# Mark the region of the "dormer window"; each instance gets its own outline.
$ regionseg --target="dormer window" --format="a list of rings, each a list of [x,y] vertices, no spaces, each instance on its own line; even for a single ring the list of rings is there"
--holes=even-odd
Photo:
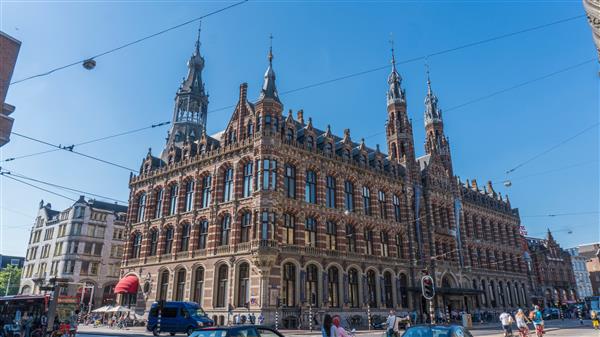
[[[324,153],[327,155],[331,155],[332,153],[332,147],[331,143],[327,143],[329,142],[325,143],[324,149]]]
[[[182,137],[180,132],[178,131],[175,135],[175,142],[180,142]]]
[[[366,167],[366,156],[364,155],[360,155],[359,157],[359,161],[361,165],[365,165]]]
[[[286,134],[286,140],[290,142],[293,141],[294,137],[294,133],[292,129],[290,128],[288,128]]]
[[[348,149],[344,149],[342,152],[342,157],[344,160],[348,160],[350,157],[350,151]]]
[[[253,126],[252,122],[249,122],[247,126],[247,134],[250,138],[253,134]]]
[[[314,146],[314,140],[312,136],[308,136],[306,140],[306,146],[308,150],[312,150]]]

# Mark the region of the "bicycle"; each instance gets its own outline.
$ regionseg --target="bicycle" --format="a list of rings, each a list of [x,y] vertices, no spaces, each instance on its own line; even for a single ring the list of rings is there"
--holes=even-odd
[[[538,337],[542,337],[544,333],[544,326],[541,324],[537,324],[535,325],[536,335]]]

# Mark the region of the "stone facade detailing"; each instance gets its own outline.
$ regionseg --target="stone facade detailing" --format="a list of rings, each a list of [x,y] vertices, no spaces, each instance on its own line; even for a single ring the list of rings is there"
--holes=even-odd
[[[15,107],[5,102],[6,97],[21,44],[21,42],[0,31],[0,115],[0,147],[9,142],[14,119],[8,116],[15,110]]]

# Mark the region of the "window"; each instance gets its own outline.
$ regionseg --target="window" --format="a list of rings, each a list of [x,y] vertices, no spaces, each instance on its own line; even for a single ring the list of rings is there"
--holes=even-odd
[[[199,232],[198,249],[205,249],[207,245],[208,227],[208,220],[204,220],[200,222],[199,227],[200,225]]]
[[[285,168],[284,184],[286,196],[290,198],[296,199],[296,169],[294,166],[290,165],[286,165]]]
[[[312,136],[308,136],[306,139],[306,146],[308,150],[312,150],[314,147],[314,138]]]
[[[286,263],[283,267],[282,297],[282,302],[283,306],[287,307],[291,307],[295,306],[296,280],[296,268],[294,264],[290,263]]]
[[[383,278],[384,280],[384,287],[383,292],[384,290],[384,296],[385,306],[388,308],[393,308],[393,304],[392,285],[392,278],[391,273],[386,271]]]
[[[46,229],[44,237],[44,240],[49,240],[53,238],[54,228],[48,228],[50,229]]]
[[[358,308],[359,306],[359,280],[358,271],[353,268],[349,270],[348,274],[349,294],[349,299],[348,297],[350,307],[353,308]]]
[[[331,176],[327,176],[326,179],[326,207],[333,208],[337,207],[336,206],[336,183],[335,178]]]
[[[265,129],[268,130],[271,128],[272,120],[271,116],[270,115],[267,115],[264,117]]]
[[[146,193],[142,193],[138,198],[138,211],[137,213],[136,222],[140,222],[144,220],[146,207]]]
[[[363,196],[363,206],[364,214],[367,215],[371,215],[370,205],[371,205],[370,191],[368,187],[364,186],[363,189],[362,198]]]
[[[169,273],[167,269],[160,274],[160,281],[158,299],[161,300],[166,300],[168,290],[169,282]]]
[[[90,270],[89,274],[92,275],[96,275],[98,274],[98,270],[99,264],[98,262],[92,262],[90,265]]]
[[[316,220],[311,217],[307,217],[305,223],[305,242],[306,246],[315,247],[316,247],[316,233],[317,229]]]
[[[210,205],[211,193],[211,177],[212,176],[208,175],[202,179],[202,208],[206,208]]]
[[[389,236],[387,232],[383,231],[380,233],[381,247],[381,255],[385,257],[388,257],[389,255]]]
[[[227,202],[231,200],[232,198],[233,175],[233,169],[231,168],[227,168],[224,173],[223,190],[223,202]]]
[[[294,137],[294,131],[290,128],[289,127],[286,131],[286,140],[289,142],[293,141]]]
[[[189,212],[193,210],[194,194],[194,192],[195,184],[193,180],[189,180],[186,185],[185,204],[185,212]]]
[[[261,169],[261,181],[262,181],[261,185],[263,190],[276,190],[276,172],[277,164],[276,160],[267,159],[263,159]]]
[[[246,242],[250,241],[250,229],[252,224],[251,221],[251,212],[247,212],[242,215],[241,220],[241,225],[240,242]]]
[[[249,290],[250,286],[249,281],[249,267],[248,263],[244,263],[239,266],[238,283],[238,290],[237,303],[238,307],[246,306],[249,301]]]
[[[154,218],[158,218],[162,217],[163,209],[163,202],[164,192],[162,188],[156,191],[156,201],[154,213]]]
[[[339,292],[339,272],[337,267],[330,267],[328,271],[328,291],[329,301],[330,307],[340,307]]]
[[[327,221],[326,226],[326,231],[327,249],[334,250],[336,250],[337,246],[337,227],[335,223],[331,221]]]
[[[228,267],[225,265],[221,265],[218,269],[216,300],[216,304],[215,307],[220,308],[224,308],[226,305],[227,283],[228,277]]]
[[[81,235],[82,225],[81,223],[72,223],[70,230],[70,235],[74,235],[75,236]],[[35,242],[37,242],[36,240]]]
[[[393,204],[395,221],[400,222],[401,220],[400,201],[399,197],[398,196],[394,194],[392,200],[393,200]]]
[[[202,267],[198,267],[195,272],[193,296],[193,301],[199,304],[202,306],[203,291],[204,275],[204,268]]]
[[[286,213],[284,216],[283,238],[283,243],[292,245],[295,244],[294,236],[295,222],[295,217],[292,215]]]
[[[345,181],[344,186],[345,203],[345,207],[349,212],[353,212],[354,210],[354,187],[352,182],[350,181]]]
[[[377,307],[377,298],[376,289],[377,285],[375,272],[373,270],[369,270],[367,273],[367,286],[368,302],[370,307],[373,308]]]
[[[165,242],[163,254],[168,254],[172,252],[172,248],[174,232],[173,227],[169,227],[166,229],[165,236]]]
[[[305,202],[316,204],[316,180],[317,182],[316,173],[313,171],[307,171],[306,174],[305,196]]]
[[[177,273],[176,278],[177,278],[176,283],[176,288],[174,300],[177,301],[183,301],[184,293],[185,289],[186,273],[185,269],[181,268]]]
[[[332,147],[331,143],[325,143],[324,148],[324,154],[330,156],[332,153]]]
[[[222,219],[221,222],[221,227],[220,246],[224,246],[229,244],[229,236],[230,232],[231,218],[229,214],[225,214]]]
[[[356,241],[357,243],[356,237],[356,233],[355,229],[353,225],[347,224],[346,227],[347,247],[349,252],[356,252]]]
[[[249,137],[253,135],[253,126],[252,122],[249,122],[247,126],[247,134]]]
[[[404,247],[403,238],[402,240],[401,234],[396,234],[395,238],[396,240],[397,256],[400,258],[405,258]]]
[[[182,225],[181,230],[181,232],[180,251],[186,251],[189,249],[190,233],[190,225],[186,223],[187,224]]]
[[[275,220],[274,218],[274,214],[270,214],[269,212],[263,211],[261,215],[261,239],[263,240],[267,240],[272,239],[275,231],[274,228],[270,228],[275,225],[274,224]],[[270,220],[270,216],[272,216],[274,220],[270,221]]]
[[[311,264],[306,267],[306,288],[308,300],[313,307],[318,306],[317,295],[318,297],[318,284],[319,280],[318,275],[318,270],[316,265]]]
[[[177,184],[173,184],[170,188],[169,195],[169,214],[167,215],[173,215],[176,213],[177,209],[178,190],[178,186]]]
[[[253,176],[253,164],[254,163],[250,162],[244,165],[243,187],[243,191],[242,196],[244,197],[248,197],[250,196],[252,192]]]
[[[386,197],[384,192],[380,190],[378,193],[379,214],[382,219],[386,219],[387,217],[387,211],[386,206],[387,208],[386,201]]]
[[[157,254],[158,244],[158,230],[154,229],[151,229],[150,234],[150,238],[149,256],[154,256]]]
[[[369,255],[373,255],[374,250],[373,249],[373,231],[368,229],[365,229],[364,236],[366,243],[366,254]]]
[[[404,308],[408,308],[408,292],[407,294],[408,286],[408,280],[406,275],[405,274],[401,274],[399,280],[400,289],[399,287],[400,296],[400,306]]]

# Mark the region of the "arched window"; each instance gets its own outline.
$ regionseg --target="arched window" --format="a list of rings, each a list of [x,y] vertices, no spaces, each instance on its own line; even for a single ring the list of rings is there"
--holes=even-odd
[[[358,308],[359,306],[359,278],[357,269],[351,268],[348,273],[349,291],[349,304],[351,308]]]
[[[328,289],[329,303],[331,307],[340,307],[339,290],[340,290],[339,283],[339,271],[337,267],[333,266],[328,269]]]
[[[376,290],[377,286],[376,274],[373,270],[369,270],[367,273],[367,286],[368,302],[370,307],[372,308],[376,308],[377,306],[377,294]]]
[[[141,193],[138,198],[138,210],[137,215],[136,222],[140,222],[144,220],[145,219],[146,207],[146,193]]]
[[[326,179],[326,207],[333,208],[337,207],[336,206],[336,182],[335,177],[331,176],[327,176]]]
[[[138,258],[140,257],[142,241],[142,237],[141,233],[137,232],[133,235],[132,241],[132,245],[131,258]]]
[[[262,159],[262,166],[260,166],[260,174],[262,182],[261,186],[262,190],[276,190],[277,174],[277,161],[273,159]],[[260,184],[260,179],[259,182]]]
[[[293,165],[286,164],[285,167],[284,185],[285,189],[286,196],[289,198],[295,199],[296,195],[296,169]]]
[[[170,188],[169,193],[169,214],[167,215],[172,215],[176,213],[177,211],[178,189],[178,185],[177,184],[173,184]]]
[[[393,303],[392,282],[392,277],[390,272],[386,271],[385,273],[384,271],[384,296],[385,304],[387,308],[393,308]]]
[[[169,272],[168,270],[164,270],[160,275],[159,291],[158,298],[161,300],[165,300],[167,299],[167,295],[169,283]]]
[[[318,286],[319,282],[317,265],[311,264],[306,267],[306,290],[308,299],[313,307],[318,307]]]
[[[475,307],[478,308],[480,307],[480,296],[475,296]],[[472,282],[472,286],[474,290],[478,290],[478,284],[477,280],[473,280]]]
[[[356,231],[353,225],[347,223],[346,228],[347,248],[349,252],[356,252],[356,246],[357,248],[356,241],[357,241],[356,236]]]
[[[368,187],[364,186],[363,187],[362,195],[363,199],[363,210],[365,215],[371,215],[371,202],[370,191]]]
[[[311,217],[307,217],[305,221],[305,245],[308,246],[312,247],[316,247],[317,243],[317,237],[316,233],[317,229],[317,224],[315,219]]]
[[[158,218],[162,217],[163,213],[163,206],[164,190],[161,188],[156,191],[156,202],[154,212],[154,218]]]
[[[294,264],[290,263],[286,263],[283,267],[282,291],[282,302],[283,306],[290,307],[295,306],[296,282],[296,268]]]
[[[327,155],[331,155],[332,153],[332,147],[331,143],[327,142],[326,142],[324,146],[324,153]]]
[[[290,128],[288,128],[286,132],[286,140],[289,142],[293,141],[294,137],[294,131]]]
[[[217,286],[216,299],[216,303],[215,307],[222,308],[226,307],[226,297],[228,286],[227,287],[228,281],[228,269],[227,265],[223,264],[218,268],[217,277]]]
[[[251,222],[251,214],[250,212],[246,212],[242,214],[241,219],[241,221],[240,242],[248,242],[250,239],[250,231],[252,223]]]
[[[360,156],[359,154],[359,163],[364,166],[366,166],[367,163],[366,156],[361,154]]]
[[[204,268],[202,267],[198,267],[195,271],[194,279],[193,300],[195,302],[199,304],[202,306],[203,293],[204,277]]]
[[[336,250],[337,248],[337,228],[336,224],[332,221],[327,221],[326,224],[326,241],[327,249],[332,250]]]
[[[181,232],[180,247],[179,245],[180,251],[186,251],[189,249],[190,233],[190,225],[186,223],[181,226]]]
[[[481,280],[481,290],[483,291],[482,294],[481,299],[483,307],[484,306],[486,306],[488,301],[487,298],[487,289],[485,280]]]
[[[248,263],[242,263],[239,268],[238,281],[238,287],[237,306],[240,307],[244,306],[248,303],[249,297],[249,290],[250,286],[249,281],[249,267]]]
[[[229,240],[231,225],[231,218],[229,214],[225,214],[222,218],[221,223],[221,228],[220,243],[219,241],[220,246],[224,246],[229,244]]]
[[[157,254],[158,244],[159,237],[157,229],[154,228],[150,230],[149,241],[149,256],[154,256]]]
[[[316,204],[316,187],[317,177],[315,172],[310,170],[306,172],[305,197],[305,202],[310,203]]]
[[[212,180],[210,175],[208,175],[202,178],[202,208],[206,208],[210,205],[211,195],[211,180]]]
[[[199,225],[199,229],[198,234],[199,235],[198,242],[198,249],[206,249],[207,245],[208,231],[208,221],[206,220],[202,220]]]
[[[191,179],[186,183],[185,200],[185,212],[188,212],[193,210],[194,193],[194,189],[195,185],[193,179]]]
[[[399,282],[400,288],[399,287],[400,295],[400,306],[404,308],[408,308],[408,292],[407,294],[408,286],[408,280],[406,275],[404,274],[400,274]]]
[[[275,230],[274,227],[274,220],[275,219],[271,219],[272,216],[274,218],[274,214],[270,214],[269,212],[265,211],[264,210],[261,214],[261,237],[259,237],[263,240],[270,240],[274,239]]]
[[[164,249],[163,254],[168,254],[172,252],[172,248],[174,235],[174,231],[173,227],[168,227],[165,232]]]
[[[405,258],[404,244],[403,239],[400,233],[399,233],[395,235],[396,241],[396,245],[397,253],[397,257],[401,258]]]
[[[176,279],[177,277],[176,284],[176,290],[174,300],[177,301],[183,301],[184,297],[185,286],[186,280],[186,270],[182,268],[177,272]]]
[[[314,138],[312,136],[308,136],[306,139],[306,146],[308,150],[312,150],[314,147]]]
[[[394,217],[396,222],[400,222],[401,221],[401,217],[400,200],[398,196],[394,194],[392,199],[393,203],[394,213]]]
[[[243,187],[243,190],[242,197],[248,197],[250,196],[252,192],[253,174],[253,163],[250,161],[244,165]]]
[[[344,195],[345,209],[349,212],[353,212],[354,210],[354,186],[352,182],[347,180],[346,180],[344,184]]]
[[[233,180],[233,169],[231,168],[227,168],[224,173],[223,180],[224,178],[223,185],[223,202],[227,202],[231,200],[232,196]]]
[[[247,134],[250,138],[253,134],[253,126],[252,122],[249,122],[247,126]]]
[[[373,242],[373,231],[369,229],[365,229],[364,234],[364,239],[366,242],[365,249],[366,247],[366,254],[369,255],[373,255],[374,251]]]

